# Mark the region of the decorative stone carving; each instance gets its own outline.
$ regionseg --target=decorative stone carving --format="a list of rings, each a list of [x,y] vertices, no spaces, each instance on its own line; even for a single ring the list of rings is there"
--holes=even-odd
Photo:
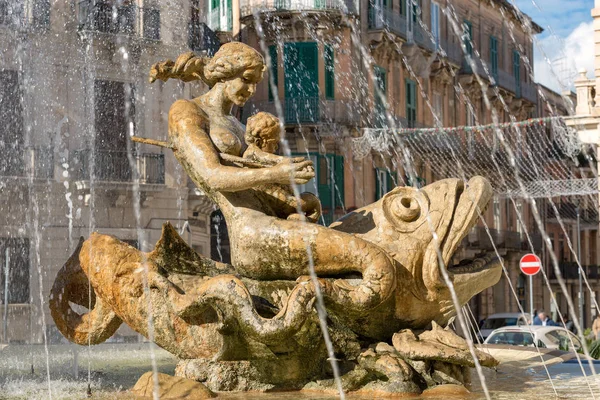
[[[402,392],[416,393],[442,383],[466,383],[470,364],[463,341],[435,324],[445,326],[455,314],[450,292],[442,278],[441,269],[446,268],[461,305],[500,279],[501,269],[498,259],[488,256],[452,267],[452,256],[492,196],[490,183],[478,176],[465,183],[457,179],[441,180],[423,188],[397,187],[376,202],[351,213],[328,227],[303,221],[303,217],[282,219],[277,205],[265,200],[268,185],[304,184],[315,176],[311,162],[300,158],[271,157],[268,164],[242,158],[244,127],[230,114],[233,104],[241,106],[250,98],[265,69],[262,56],[248,46],[234,42],[223,45],[211,60],[189,53],[153,67],[151,79],[203,80],[212,90],[196,99],[175,101],[169,113],[169,140],[165,143],[149,140],[145,142],[170,148],[194,183],[219,207],[228,224],[231,248],[231,265],[209,260],[192,250],[168,222],[154,250],[146,254],[109,235],[94,233],[80,245],[58,274],[51,294],[50,307],[58,329],[70,340],[80,344],[100,343],[112,335],[122,322],[148,338],[151,323],[155,343],[181,359],[175,374],[204,382],[211,391],[322,388],[331,387],[331,369],[315,306],[317,287],[323,297],[328,316],[328,330],[347,390]],[[82,316],[72,310],[69,302],[92,308]],[[483,365],[495,364],[488,356],[476,354]],[[431,329],[415,337],[409,330]],[[309,267],[314,269],[316,280],[309,278]],[[408,343],[414,350],[407,352],[402,343]]]

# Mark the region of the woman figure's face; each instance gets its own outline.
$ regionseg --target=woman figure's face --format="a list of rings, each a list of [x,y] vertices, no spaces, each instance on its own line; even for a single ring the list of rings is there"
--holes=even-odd
[[[253,96],[256,90],[256,86],[263,78],[263,67],[245,70],[241,75],[231,80],[225,81],[226,85],[225,92],[229,100],[236,105],[241,107],[247,102],[249,98]]]

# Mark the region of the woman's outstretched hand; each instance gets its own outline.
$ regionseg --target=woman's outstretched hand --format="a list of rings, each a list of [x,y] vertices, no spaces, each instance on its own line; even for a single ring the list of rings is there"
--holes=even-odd
[[[273,183],[284,184],[289,184],[292,180],[296,184],[304,184],[306,183],[315,176],[313,162],[309,160],[300,162],[296,162],[293,160],[288,161],[284,161],[274,166],[269,168],[269,173],[271,174]]]

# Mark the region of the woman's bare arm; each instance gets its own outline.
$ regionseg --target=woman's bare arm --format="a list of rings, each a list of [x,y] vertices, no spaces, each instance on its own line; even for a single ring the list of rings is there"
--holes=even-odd
[[[315,176],[311,161],[299,163],[282,163],[270,168],[254,169],[239,168],[222,165],[217,151],[214,147],[208,135],[201,127],[208,117],[196,104],[185,100],[179,100],[172,105],[169,114],[169,140],[176,149],[175,154],[192,179],[197,183],[203,183],[210,189],[215,191],[232,192],[250,189],[262,184],[274,183],[289,184],[293,175],[295,184],[304,184]]]

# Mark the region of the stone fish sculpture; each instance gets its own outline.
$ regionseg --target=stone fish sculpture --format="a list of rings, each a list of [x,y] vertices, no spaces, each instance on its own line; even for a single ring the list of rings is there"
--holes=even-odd
[[[276,165],[242,167],[226,160],[241,157],[244,128],[231,114],[232,105],[244,106],[263,77],[265,66],[262,56],[249,46],[233,42],[223,45],[211,60],[188,53],[153,67],[150,79],[203,80],[212,89],[196,99],[175,101],[169,113],[169,146],[194,183],[221,209],[229,228],[232,258],[231,265],[210,260],[194,252],[168,223],[163,226],[163,235],[152,252],[144,253],[113,237],[96,233],[81,243],[58,274],[51,293],[50,310],[58,328],[71,342],[98,344],[109,338],[123,322],[148,338],[149,317],[152,321],[154,342],[181,359],[175,374],[201,381],[213,390],[334,389],[325,344],[315,308],[315,287],[307,274],[312,260],[328,315],[328,329],[341,370],[345,390],[421,393],[425,388],[446,383],[467,383],[473,362],[465,341],[444,328],[455,313],[450,294],[439,272],[450,264],[457,247],[477,220],[477,210],[486,208],[493,192],[485,178],[474,177],[465,185],[460,179],[441,180],[423,188],[397,187],[380,200],[347,215],[329,227],[277,217],[275,206],[256,188],[270,184],[305,183],[315,176],[310,160],[284,158]],[[497,258],[485,256],[448,269],[461,305],[499,280],[502,268]],[[487,354],[476,352],[483,366],[494,366],[498,363]],[[92,308],[80,316],[68,302]]]

